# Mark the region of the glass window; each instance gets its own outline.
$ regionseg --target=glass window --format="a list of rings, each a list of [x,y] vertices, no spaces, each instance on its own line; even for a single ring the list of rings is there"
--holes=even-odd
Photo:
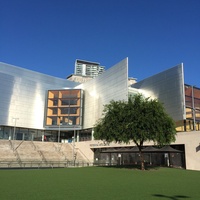
[[[4,139],[4,136],[3,127],[0,127],[0,139]]]
[[[39,131],[35,132],[33,140],[36,141],[42,141],[42,136],[44,133],[44,131],[42,130],[37,130]]]
[[[57,106],[58,104],[58,100],[53,100],[53,106]]]
[[[192,97],[188,96],[185,96],[186,106],[188,107],[192,107]]]
[[[36,137],[38,134],[38,130],[34,129],[29,129],[29,130],[30,135],[31,133],[33,140],[35,136]]]
[[[63,125],[73,125],[73,121],[68,117],[63,117]]]
[[[62,99],[61,101],[61,105],[70,105],[70,100],[68,99]]]
[[[195,108],[198,109],[200,109],[200,99],[194,99]]]
[[[64,124],[71,125],[79,125],[79,117],[74,116],[70,116],[68,117],[64,117],[63,122],[63,126]]]
[[[70,110],[70,108],[61,108],[61,114],[69,114]]]
[[[57,125],[57,117],[52,117],[52,125]]]
[[[11,128],[9,127],[2,127],[0,128],[1,130],[0,131],[1,135],[0,136],[1,138],[0,139],[9,139],[9,136],[11,136]]]
[[[29,129],[21,128],[20,128],[19,132],[18,130],[16,137],[17,135],[17,139],[21,140],[22,139],[27,141],[32,140],[32,136],[33,135],[29,134]]]
[[[61,91],[61,98],[69,98],[70,94],[70,90],[63,90],[65,91]]]
[[[77,112],[78,108],[70,107],[66,108],[61,108],[61,114],[70,114],[68,115],[73,114],[77,114]]]
[[[78,99],[71,99],[70,101],[70,105],[77,105],[77,103]]]
[[[195,111],[196,120],[200,121],[200,111],[198,110]]]
[[[188,119],[192,119],[193,115],[192,109],[190,108],[186,108],[186,118]]]
[[[56,131],[47,131],[47,129],[44,133],[44,137],[45,135],[44,140],[45,141],[53,142],[57,141],[56,134],[57,136],[56,132],[57,133]]]
[[[78,116],[73,116],[76,115],[80,115],[81,95],[81,90],[75,89],[71,89],[67,90],[50,90],[48,93],[48,99],[47,104],[48,102],[46,113],[46,125],[50,126],[53,125],[58,125],[59,119],[59,117],[70,116],[64,120],[66,121],[63,120],[63,123],[68,124],[66,125],[80,124],[80,117]]]
[[[78,99],[62,99],[61,101],[61,105],[77,105]]]
[[[49,125],[57,125],[57,117],[50,117],[52,116],[48,117],[47,118],[46,124]]]
[[[53,114],[57,114],[57,108],[53,108],[52,111]]]
[[[69,119],[72,123],[72,125],[78,125],[79,123],[79,119],[78,121],[79,117],[74,116],[70,116]]]
[[[79,109],[75,108],[70,108],[70,114],[77,114],[77,110]]]

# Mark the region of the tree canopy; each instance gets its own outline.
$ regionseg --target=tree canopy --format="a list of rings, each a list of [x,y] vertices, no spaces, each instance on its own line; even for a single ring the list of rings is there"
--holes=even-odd
[[[108,142],[121,142],[128,143],[132,141],[138,146],[141,156],[141,168],[144,169],[144,162],[142,153],[142,149],[144,142],[151,141],[158,145],[170,144],[171,142],[175,141],[175,137],[176,133],[175,124],[173,120],[166,112],[161,102],[156,99],[145,98],[140,93],[131,97],[129,97],[128,101],[112,101],[108,104],[104,106],[103,117],[96,122],[94,129],[94,135],[95,139],[99,139],[104,140]]]

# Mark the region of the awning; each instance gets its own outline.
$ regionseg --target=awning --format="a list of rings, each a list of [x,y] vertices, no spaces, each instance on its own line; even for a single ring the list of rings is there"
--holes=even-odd
[[[172,146],[166,145],[168,146],[165,146],[158,150],[158,152],[169,153],[182,153],[183,151],[178,150],[171,147]]]
[[[143,153],[182,153],[182,151],[175,149],[168,145],[166,146],[165,146],[160,149],[154,148],[156,147],[149,146],[143,149],[142,150]],[[107,148],[101,151],[101,153],[139,153],[139,148],[136,146],[134,146],[130,148],[123,147],[121,148]]]

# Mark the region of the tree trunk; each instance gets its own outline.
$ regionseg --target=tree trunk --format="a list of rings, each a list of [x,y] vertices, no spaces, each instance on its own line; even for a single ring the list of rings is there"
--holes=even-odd
[[[139,150],[140,156],[141,166],[141,170],[145,170],[144,161],[144,156],[142,150],[141,149]]]

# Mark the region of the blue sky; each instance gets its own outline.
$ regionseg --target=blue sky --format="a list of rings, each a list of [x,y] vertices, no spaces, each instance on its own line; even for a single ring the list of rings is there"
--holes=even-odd
[[[185,79],[185,83],[200,87],[200,0],[96,0],[0,0],[0,61],[43,73],[63,78],[73,73],[75,58],[99,62],[107,69],[126,57],[129,57],[129,76],[134,77],[141,80],[155,74],[172,67],[182,62],[184,63]]]

